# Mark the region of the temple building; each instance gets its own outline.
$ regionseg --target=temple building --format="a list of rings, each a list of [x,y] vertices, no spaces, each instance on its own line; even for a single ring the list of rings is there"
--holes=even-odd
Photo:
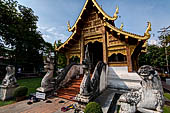
[[[69,64],[72,57],[76,57],[80,59],[80,63],[81,65],[84,58],[85,50],[85,49],[88,44],[90,59],[93,67],[95,67],[98,61],[102,61],[108,65],[110,67],[127,67],[129,73],[137,70],[138,68],[138,62],[137,64],[139,54],[145,51],[146,49],[146,45],[147,41],[150,37],[149,31],[151,31],[151,24],[149,21],[146,31],[143,36],[128,32],[123,30],[123,24],[119,27],[115,27],[115,22],[118,18],[119,8],[117,7],[113,16],[110,16],[103,11],[103,10],[96,1],[97,0],[86,0],[86,1],[81,12],[73,26],[71,27],[69,21],[68,24],[68,30],[73,33],[71,35],[60,47],[56,48],[57,51],[65,53],[65,55],[67,59],[67,64]]]

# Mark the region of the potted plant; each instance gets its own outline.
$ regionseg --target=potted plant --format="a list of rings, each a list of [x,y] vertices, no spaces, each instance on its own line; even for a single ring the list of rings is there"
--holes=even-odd
[[[20,86],[16,88],[14,92],[14,97],[15,97],[17,102],[25,99],[26,96],[28,91],[28,88],[24,86]]]
[[[87,104],[85,109],[84,112],[85,113],[103,113],[103,112],[101,108],[100,104],[99,104],[95,102],[91,102]]]

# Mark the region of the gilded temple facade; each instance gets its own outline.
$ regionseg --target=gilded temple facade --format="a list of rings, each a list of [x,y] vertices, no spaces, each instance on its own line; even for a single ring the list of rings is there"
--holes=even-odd
[[[67,59],[67,64],[69,64],[69,60],[74,56],[78,57],[80,59],[80,63],[81,65],[84,58],[85,49],[88,44],[91,62],[95,66],[98,61],[102,61],[112,67],[117,66],[126,66],[128,67],[128,71],[131,72],[137,70],[138,68],[137,62],[139,54],[146,49],[146,45],[147,41],[150,37],[149,31],[151,31],[151,24],[149,21],[146,31],[143,36],[127,32],[123,30],[123,23],[119,28],[115,26],[115,22],[118,17],[119,9],[118,7],[116,8],[115,13],[111,16],[107,15],[95,0],[86,0],[85,4],[81,12],[73,26],[71,27],[69,21],[68,24],[68,30],[73,33],[71,35],[60,47],[56,48],[57,51],[65,53],[65,55]]]

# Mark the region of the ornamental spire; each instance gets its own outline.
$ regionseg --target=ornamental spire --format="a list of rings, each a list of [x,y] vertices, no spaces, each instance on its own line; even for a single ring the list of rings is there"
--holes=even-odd
[[[70,21],[67,22],[68,31],[70,31],[71,27],[70,26]]]
[[[120,30],[123,30],[124,25],[125,24],[121,23]]]
[[[147,22],[148,24],[148,26],[144,34],[144,36],[146,36],[150,38],[150,33],[148,32],[152,30],[151,27],[151,22]]]
[[[116,9],[115,14],[114,12],[113,18],[117,18],[116,19],[118,18],[117,14],[119,13],[119,7],[117,5]]]

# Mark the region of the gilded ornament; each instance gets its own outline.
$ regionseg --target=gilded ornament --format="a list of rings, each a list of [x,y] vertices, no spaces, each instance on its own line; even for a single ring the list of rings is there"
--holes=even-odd
[[[70,26],[70,21],[67,22],[68,31],[70,31],[71,27]]]
[[[148,36],[146,37],[150,38],[150,33],[148,32],[152,30],[151,27],[151,22],[148,22],[148,26],[144,34],[144,36]]]
[[[123,30],[124,25],[125,24],[121,23],[120,30]]]
[[[115,18],[115,21],[118,17],[117,13],[118,15],[119,12],[119,8],[118,5],[114,14],[113,18]]]

